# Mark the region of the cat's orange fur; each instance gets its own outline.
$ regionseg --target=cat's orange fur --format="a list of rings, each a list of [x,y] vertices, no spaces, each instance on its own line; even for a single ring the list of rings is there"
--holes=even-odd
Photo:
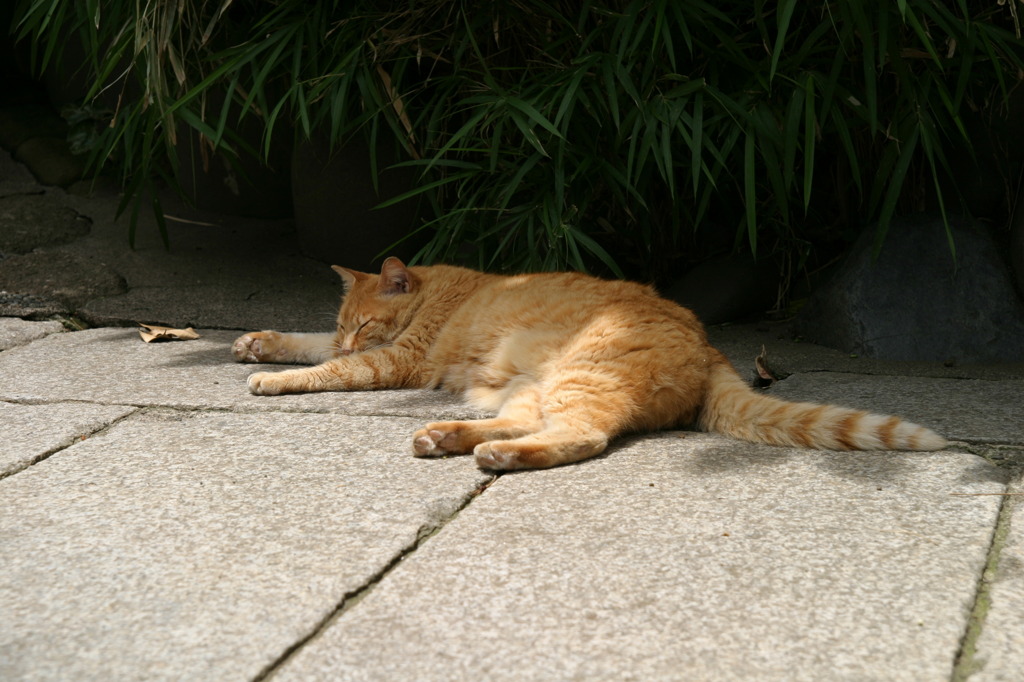
[[[464,395],[474,406],[498,412],[494,419],[430,423],[412,436],[416,456],[474,452],[479,466],[490,469],[550,467],[591,457],[603,451],[611,439],[628,431],[645,431],[690,424],[754,442],[828,449],[940,449],[946,441],[928,429],[901,420],[840,407],[786,402],[754,391],[739,376],[724,356],[709,345],[703,326],[690,311],[659,297],[652,288],[624,281],[605,281],[572,272],[504,277],[450,266],[408,267],[390,257],[377,276],[334,266],[347,290],[335,334],[297,336],[269,331],[246,334],[234,342],[233,353],[240,362],[320,362],[314,367],[251,374],[247,383],[252,394],[267,395],[301,392],[441,386]]]

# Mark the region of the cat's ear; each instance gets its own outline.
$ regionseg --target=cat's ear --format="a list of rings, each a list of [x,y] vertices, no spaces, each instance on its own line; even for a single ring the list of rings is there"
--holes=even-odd
[[[389,257],[383,263],[377,290],[380,295],[388,296],[410,292],[412,288],[412,276],[404,264],[398,258]]]
[[[344,291],[347,293],[355,283],[369,277],[367,274],[332,264],[331,268],[342,278]]]

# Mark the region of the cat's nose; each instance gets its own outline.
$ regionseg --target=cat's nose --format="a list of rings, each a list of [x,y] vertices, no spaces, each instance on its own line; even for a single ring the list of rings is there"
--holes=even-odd
[[[343,348],[341,349],[340,350],[340,354],[343,355],[348,355],[352,354],[353,350],[354,349],[348,348]]]

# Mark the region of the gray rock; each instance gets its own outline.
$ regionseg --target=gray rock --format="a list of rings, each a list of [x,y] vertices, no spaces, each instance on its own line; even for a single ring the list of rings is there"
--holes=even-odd
[[[155,285],[133,286],[127,294],[99,295],[78,310],[79,315],[93,326],[120,326],[140,321],[171,326],[220,327],[257,330],[271,328],[281,331],[321,331],[328,329],[336,308],[336,295],[323,295],[323,290],[307,291],[300,286],[284,288],[276,283],[273,287],[247,280],[230,281],[222,277],[213,283],[193,285],[180,283],[172,287]],[[315,327],[310,326],[311,309],[321,311]]]
[[[813,342],[876,358],[963,363],[998,361],[1011,362],[1024,360],[1024,305],[1016,293],[1005,263],[990,236],[978,225],[951,219],[950,226],[956,248],[956,261],[951,254],[942,219],[924,215],[894,220],[879,257],[873,257],[874,230],[868,228],[857,242],[833,280],[812,297],[798,319],[797,330]]]
[[[22,194],[43,193],[46,189],[39,184],[23,164],[18,163],[5,151],[0,151],[0,197],[4,197]]]
[[[36,248],[67,243],[88,234],[90,230],[90,221],[50,196],[33,194],[8,196],[0,198],[0,254],[25,254]]]
[[[53,298],[28,294],[17,293],[0,290],[0,316],[6,316],[33,319],[46,318],[71,312],[65,304]]]
[[[877,375],[939,377],[995,380],[1024,379],[1024,362],[1011,363],[1005,362],[948,366],[935,362],[882,360],[846,352],[794,339],[791,322],[771,323],[760,322],[756,324],[729,325],[708,328],[709,338],[713,346],[725,354],[744,377],[752,381],[756,375],[755,360],[763,348],[767,354],[768,366],[783,374],[829,372]]]
[[[1020,192],[1016,204],[1018,208],[1011,224],[1010,259],[1014,271],[1018,292],[1024,298],[1024,206],[1021,202],[1024,198],[1024,192]]]
[[[65,187],[81,179],[85,171],[85,159],[72,153],[65,139],[49,137],[37,137],[27,140],[17,147],[15,157],[29,167],[34,175],[44,184]]]
[[[123,278],[101,263],[60,251],[35,251],[25,255],[8,257],[0,261],[0,288],[7,291],[46,297],[59,301],[67,307],[73,309],[94,298],[124,293],[127,289]]]

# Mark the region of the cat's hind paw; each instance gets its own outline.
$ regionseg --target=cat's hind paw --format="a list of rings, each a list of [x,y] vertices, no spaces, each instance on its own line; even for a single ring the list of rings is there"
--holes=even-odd
[[[478,445],[474,448],[474,453],[477,466],[483,469],[494,470],[501,470],[518,469],[523,467],[517,460],[515,450],[507,449],[496,443],[486,442]]]
[[[283,351],[280,341],[281,334],[273,331],[265,331],[263,332],[251,332],[244,335],[235,340],[232,346],[232,354],[238,362],[258,363],[274,361]]]

